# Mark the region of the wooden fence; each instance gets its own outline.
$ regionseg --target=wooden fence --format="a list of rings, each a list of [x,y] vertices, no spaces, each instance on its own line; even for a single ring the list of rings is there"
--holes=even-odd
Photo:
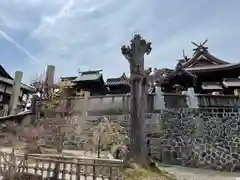
[[[25,159],[25,163],[19,167],[19,172],[25,172],[42,176],[43,179],[47,179],[53,176],[55,168],[58,163],[59,179],[64,180],[69,180],[67,179],[74,180],[106,180],[104,179],[113,180],[123,179],[122,174],[123,162],[120,160],[110,159],[79,157],[65,156],[36,154],[32,154]],[[2,159],[6,158],[8,159],[11,157],[7,154],[4,154],[5,157],[0,157],[0,167],[4,170],[8,170],[8,163]],[[22,156],[18,156],[19,160]]]

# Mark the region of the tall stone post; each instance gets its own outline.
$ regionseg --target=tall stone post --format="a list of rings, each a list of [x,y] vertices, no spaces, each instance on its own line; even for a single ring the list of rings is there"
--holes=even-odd
[[[45,93],[47,93],[47,97],[50,93],[50,92],[54,85],[54,80],[55,66],[51,65],[49,65],[48,64],[46,73],[45,86]]]
[[[51,65],[48,65],[47,67],[46,76],[46,80],[49,87],[52,88],[54,84],[54,80],[55,66]]]
[[[148,71],[144,70],[144,54],[150,54],[151,50],[151,43],[147,43],[144,39],[142,39],[140,35],[135,35],[131,42],[129,46],[123,46],[121,49],[123,54],[128,61],[130,66],[131,92],[131,109],[130,114],[131,128],[131,132],[130,136],[131,140],[131,144],[130,148],[131,152],[131,156],[139,163],[143,165],[147,165],[147,152],[144,132],[144,128],[145,122],[144,116],[146,112],[147,88],[147,81]]]
[[[12,94],[10,100],[9,111],[10,115],[12,115],[16,114],[16,111],[19,99],[20,93],[21,83],[23,75],[23,73],[19,71],[17,71],[16,70],[15,75],[14,81],[12,89]]]

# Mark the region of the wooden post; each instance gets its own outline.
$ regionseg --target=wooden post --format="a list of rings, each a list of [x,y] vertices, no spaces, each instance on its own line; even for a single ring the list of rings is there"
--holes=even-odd
[[[144,71],[144,54],[150,54],[151,50],[151,43],[147,43],[144,39],[142,39],[140,35],[135,35],[131,42],[129,46],[123,46],[121,49],[122,53],[129,62],[131,77],[131,108],[130,112],[131,122],[131,144],[130,148],[133,158],[139,163],[144,166],[147,165],[147,149],[143,130],[145,124],[144,120],[144,116],[146,112],[146,108],[147,92],[147,79],[150,71]]]
[[[19,99],[21,84],[22,79],[23,75],[23,73],[19,71],[16,71],[15,73],[14,84],[13,82],[12,92],[11,99],[10,97],[9,113],[12,115],[16,114],[16,111]]]

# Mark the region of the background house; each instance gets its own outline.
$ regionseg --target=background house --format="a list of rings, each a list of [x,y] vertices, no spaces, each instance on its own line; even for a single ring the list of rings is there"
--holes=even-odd
[[[10,98],[12,94],[12,89],[14,82],[14,80],[8,72],[4,69],[2,65],[0,65],[0,109],[3,109],[4,104],[5,105],[9,105],[10,101]],[[22,83],[21,86],[19,97],[19,106],[24,106],[25,104],[25,99],[32,93],[36,92],[36,89],[27,85]]]

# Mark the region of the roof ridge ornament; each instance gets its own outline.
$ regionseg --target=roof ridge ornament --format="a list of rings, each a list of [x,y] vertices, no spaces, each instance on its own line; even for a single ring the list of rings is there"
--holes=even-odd
[[[182,51],[183,55],[182,53],[183,57],[183,60],[186,62],[190,59],[186,54],[183,48]]]
[[[182,57],[184,58],[177,59],[178,62],[185,63],[190,59],[185,53],[184,49],[182,49]]]
[[[124,71],[120,78],[124,78],[123,79],[127,78],[126,74],[125,73]]]
[[[209,48],[207,46],[203,46],[208,42],[208,39],[207,39],[202,43],[200,42],[199,44],[195,43],[196,42],[191,41],[192,44],[196,46],[196,48],[192,49],[196,52],[198,50],[206,50]]]

